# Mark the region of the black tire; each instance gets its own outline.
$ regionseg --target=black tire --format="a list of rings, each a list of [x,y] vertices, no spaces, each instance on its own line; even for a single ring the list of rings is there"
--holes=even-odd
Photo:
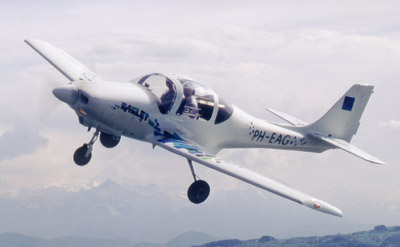
[[[120,141],[121,137],[122,136],[116,136],[108,134],[104,132],[101,132],[100,137],[100,141],[104,147],[108,148],[112,148],[118,145]]]
[[[210,191],[210,187],[207,182],[206,182],[202,180],[198,180],[191,184],[191,185],[188,190],[188,192],[187,194],[190,201],[195,204],[199,204],[203,202],[208,198]]]
[[[87,164],[88,164],[91,159],[92,155],[92,153],[90,153],[86,158],[85,155],[89,147],[88,148],[88,144],[84,144],[84,145],[76,150],[73,157],[74,158],[74,162],[79,166],[83,166]]]

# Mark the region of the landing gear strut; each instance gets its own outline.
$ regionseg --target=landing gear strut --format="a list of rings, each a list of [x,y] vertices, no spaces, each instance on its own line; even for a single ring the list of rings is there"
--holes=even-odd
[[[210,191],[210,187],[207,182],[203,181],[205,180],[200,180],[196,175],[194,171],[193,165],[191,160],[188,160],[189,165],[194,179],[195,180],[191,185],[188,190],[187,194],[190,201],[195,204],[199,204],[203,202],[208,198]]]
[[[84,145],[80,147],[75,151],[75,152],[73,157],[76,164],[80,166],[84,166],[84,165],[88,164],[91,159],[92,155],[93,145],[97,139],[100,133],[100,131],[98,130],[96,130],[92,138],[89,143],[82,144]]]

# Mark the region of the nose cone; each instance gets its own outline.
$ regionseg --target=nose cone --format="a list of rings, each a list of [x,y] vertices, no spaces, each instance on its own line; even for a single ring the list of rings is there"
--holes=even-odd
[[[75,104],[78,99],[79,93],[78,94],[78,89],[75,85],[69,84],[67,85],[61,86],[56,88],[52,91],[55,96],[56,97],[60,100],[70,105],[71,105]]]

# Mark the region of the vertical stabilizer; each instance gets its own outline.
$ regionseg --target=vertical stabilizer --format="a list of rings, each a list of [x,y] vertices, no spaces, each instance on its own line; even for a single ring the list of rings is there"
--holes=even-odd
[[[324,134],[330,136],[350,142],[352,138],[356,133],[360,124],[360,120],[370,96],[373,92],[374,85],[365,85],[355,84],[334,104],[326,114],[314,123],[309,126],[310,130],[316,133]]]

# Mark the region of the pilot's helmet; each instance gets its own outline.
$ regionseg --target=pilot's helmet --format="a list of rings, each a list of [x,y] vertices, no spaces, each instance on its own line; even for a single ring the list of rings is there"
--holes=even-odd
[[[190,96],[195,94],[195,90],[194,86],[190,83],[187,83],[183,85],[184,93],[185,96]]]

